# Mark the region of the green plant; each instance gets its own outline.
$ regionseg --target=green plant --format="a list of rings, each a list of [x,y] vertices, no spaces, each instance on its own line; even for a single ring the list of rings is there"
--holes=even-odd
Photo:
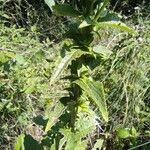
[[[69,80],[70,86],[66,89],[67,93],[65,97],[63,97],[55,102],[53,106],[51,111],[47,111],[46,116],[40,124],[37,117],[35,123],[45,126],[44,127],[45,135],[42,139],[40,144],[39,149],[47,148],[54,149],[62,149],[73,150],[86,149],[87,147],[92,148],[95,141],[97,142],[94,149],[103,144],[108,135],[107,132],[107,124],[109,120],[108,108],[107,107],[105,95],[104,88],[102,83],[93,79],[91,74],[93,70],[105,60],[108,59],[112,52],[108,48],[101,45],[95,45],[94,41],[95,35],[101,36],[99,30],[103,28],[115,28],[132,33],[134,33],[134,29],[130,28],[125,24],[120,21],[120,16],[113,12],[108,11],[107,7],[109,0],[100,1],[98,0],[87,0],[85,6],[85,1],[72,1],[72,3],[64,3],[56,4],[53,0],[49,1],[45,0],[46,2],[56,15],[63,16],[67,16],[71,18],[73,23],[70,24],[70,30],[66,34],[66,40],[64,40],[61,52],[61,59],[59,64],[56,68],[52,74],[50,84],[53,85],[59,78],[62,73],[65,69],[68,75],[63,78]],[[94,139],[94,141],[89,145],[88,135],[94,133],[94,132],[98,126],[100,129],[104,128],[104,137],[100,140]],[[26,136],[24,138],[24,146],[22,146],[23,136],[20,136],[14,150],[16,150],[23,148],[27,149],[29,143],[25,142]],[[33,139],[32,144],[37,144]],[[43,118],[39,118],[41,120]]]

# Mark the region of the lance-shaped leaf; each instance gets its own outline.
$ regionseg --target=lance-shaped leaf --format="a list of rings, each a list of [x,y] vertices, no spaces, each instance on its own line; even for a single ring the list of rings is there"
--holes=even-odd
[[[53,6],[54,13],[59,16],[66,16],[77,17],[81,14],[71,6],[67,4],[60,4],[58,5]]]
[[[107,123],[108,121],[108,114],[106,102],[104,91],[102,83],[94,81],[91,81],[91,80],[87,78],[82,78],[84,79],[77,80],[73,83],[75,83],[80,86],[91,99],[95,102],[98,107],[99,111],[100,111],[103,118]]]
[[[96,27],[99,27],[97,28],[102,27],[109,27],[119,29],[123,31],[126,31],[130,33],[134,33],[136,31],[134,29],[129,27],[125,24],[119,21],[107,21],[103,22],[100,22],[96,23]]]
[[[53,0],[45,0],[45,2],[49,7],[51,10],[52,12],[52,8],[55,4],[55,1]]]
[[[73,60],[80,57],[82,55],[87,53],[87,52],[79,50],[80,49],[72,49],[70,53],[69,51],[64,58],[62,58],[58,66],[54,71],[54,72],[51,77],[51,83],[50,81],[51,84],[55,82],[56,80],[61,74],[64,70],[65,69],[66,69],[71,62]]]

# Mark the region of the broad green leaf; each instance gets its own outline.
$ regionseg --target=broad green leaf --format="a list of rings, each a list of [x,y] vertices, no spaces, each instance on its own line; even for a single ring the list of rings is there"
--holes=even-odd
[[[25,150],[24,145],[24,139],[25,135],[23,134],[21,134],[17,139],[15,145],[14,150]]]
[[[52,8],[55,4],[55,1],[53,0],[45,0],[45,2],[49,7],[51,10],[52,12]]]
[[[72,51],[67,53],[65,57],[63,58],[62,59],[59,64],[58,67],[57,66],[53,73],[51,77],[51,84],[55,82],[55,81],[60,75],[68,66],[71,62],[73,60],[80,57],[82,55],[88,53],[83,51],[82,51],[78,49],[72,49]]]
[[[108,48],[101,45],[95,45],[97,46],[93,47],[93,51],[96,53],[101,55],[105,58],[109,58],[109,57],[112,53],[112,51],[108,49]]]
[[[131,136],[130,133],[129,129],[125,128],[121,128],[117,129],[117,134],[118,138],[124,138],[122,139],[127,138]]]
[[[105,22],[100,22],[96,23],[96,26],[99,27],[110,27],[119,29],[123,31],[126,31],[130,33],[135,33],[135,30],[129,27],[125,24],[119,21],[107,21]]]
[[[104,140],[102,139],[98,139],[95,144],[93,149],[92,150],[102,149],[103,144]]]
[[[91,99],[95,102],[98,107],[98,108],[101,113],[103,118],[107,123],[108,121],[108,114],[106,102],[104,91],[102,83],[94,81],[89,80],[91,79],[85,78],[81,78],[83,79],[77,80],[73,83],[75,83],[80,86]]]
[[[45,132],[49,131],[53,125],[55,125],[58,121],[59,118],[63,113],[65,109],[65,108],[59,101],[56,105],[55,107],[54,105],[54,109],[50,111],[48,115],[49,115],[49,119],[45,129]]]
[[[74,9],[74,8],[67,4],[61,4],[53,6],[53,10],[56,15],[61,16],[66,16],[77,17],[81,14],[79,12]]]

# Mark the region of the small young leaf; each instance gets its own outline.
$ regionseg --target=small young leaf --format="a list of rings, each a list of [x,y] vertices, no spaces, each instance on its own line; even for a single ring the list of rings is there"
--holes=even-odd
[[[67,4],[61,4],[53,6],[54,13],[59,16],[66,16],[77,17],[81,14],[79,12],[74,9],[74,8]]]

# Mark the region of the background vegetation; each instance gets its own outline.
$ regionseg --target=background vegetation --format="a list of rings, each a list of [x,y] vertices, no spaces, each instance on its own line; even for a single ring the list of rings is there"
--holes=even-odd
[[[63,34],[68,30],[70,18],[62,17],[58,17],[52,14],[48,7],[43,0],[36,1],[22,0],[9,0],[11,1],[0,0],[0,80],[0,149],[13,149],[16,138],[22,133],[26,133],[31,135],[37,140],[39,140],[43,134],[43,130],[35,124],[35,122],[39,124],[38,119],[43,115],[49,114],[52,109],[56,105],[55,100],[67,94],[63,89],[68,86],[68,82],[60,80],[54,86],[50,85],[50,79],[54,67],[58,65],[56,60],[62,46],[60,42],[63,38]],[[104,84],[109,114],[108,131],[108,138],[102,147],[107,147],[107,149],[128,149],[146,143],[146,144],[139,148],[148,150],[150,146],[147,142],[149,142],[150,136],[149,126],[150,122],[149,108],[150,104],[149,100],[150,96],[150,30],[150,9],[148,1],[132,1],[128,0],[118,1],[110,1],[110,8],[122,14],[128,16],[123,18],[124,21],[134,27],[139,32],[138,36],[131,36],[126,33],[120,33],[113,29],[100,31],[101,35],[100,39],[95,38],[95,43],[101,44],[110,48],[113,52],[109,59],[104,60],[92,73],[92,77],[98,81],[100,81]],[[100,137],[99,130],[101,129],[97,129],[93,134],[88,136],[89,141],[89,147],[92,147],[95,141],[96,136]],[[132,132],[132,137],[124,137],[124,135],[117,135],[116,128],[121,128],[124,133],[129,130]],[[94,105],[91,109],[95,110]],[[68,71],[63,74],[66,75]]]

